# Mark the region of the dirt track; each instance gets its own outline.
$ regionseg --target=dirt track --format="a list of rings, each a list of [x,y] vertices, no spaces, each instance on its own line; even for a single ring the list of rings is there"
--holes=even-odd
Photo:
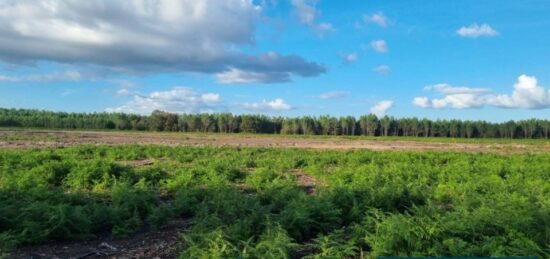
[[[307,138],[262,135],[216,134],[155,133],[151,132],[110,132],[88,131],[64,131],[42,130],[0,130],[0,148],[38,148],[65,147],[83,144],[102,145],[141,144],[151,144],[173,146],[223,146],[256,147],[297,148],[324,149],[365,149],[381,151],[385,150],[422,151],[446,151],[516,153],[531,152],[550,152],[550,145],[493,144],[453,143],[442,143],[421,141],[379,140],[348,139],[340,138],[324,138],[306,137]]]

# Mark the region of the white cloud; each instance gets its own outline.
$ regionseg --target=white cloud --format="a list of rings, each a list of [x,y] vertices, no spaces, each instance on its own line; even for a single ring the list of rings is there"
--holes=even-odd
[[[371,46],[376,52],[380,53],[384,53],[388,51],[388,48],[385,40],[376,40],[371,42]]]
[[[468,26],[464,26],[460,28],[456,31],[457,34],[463,37],[476,38],[481,36],[485,36],[489,37],[498,35],[499,33],[490,26],[487,24],[477,25],[479,24],[475,23]]]
[[[378,117],[383,117],[387,112],[387,111],[393,107],[394,102],[389,100],[385,100],[378,102],[370,109],[370,113],[374,114]]]
[[[282,99],[281,98],[277,98],[277,99],[270,101],[262,100],[262,102],[252,103],[246,103],[242,104],[242,108],[243,108],[250,111],[257,112],[278,112],[292,110],[293,108],[292,106]]]
[[[382,75],[386,75],[390,73],[390,71],[391,71],[389,66],[387,65],[380,65],[376,67],[372,70],[375,72]]]
[[[105,109],[106,112],[119,112],[139,114],[149,114],[155,110],[177,113],[205,113],[225,112],[232,109],[243,109],[254,112],[280,112],[294,109],[295,108],[279,97],[271,101],[265,100],[258,102],[246,103],[227,105],[223,102],[219,93],[201,92],[189,87],[174,87],[170,90],[164,91],[156,91],[146,94],[142,94],[126,90],[123,92],[122,96],[129,96],[132,98],[126,103],[120,106]]]
[[[388,25],[388,20],[386,16],[385,16],[383,12],[378,12],[371,15],[365,15],[363,16],[363,20],[368,23],[372,23],[376,24],[381,27],[387,27]]]
[[[431,102],[428,97],[416,97],[413,99],[413,103],[416,107],[417,106],[424,108],[430,108],[431,106]]]
[[[349,64],[356,62],[358,59],[358,54],[356,53],[350,53],[342,55],[343,62]]]
[[[457,109],[478,108],[489,106],[504,108],[514,108],[537,109],[550,108],[550,91],[539,85],[535,77],[524,75],[520,75],[514,87],[514,89],[511,95],[492,95],[490,90],[486,88],[454,87],[447,84],[439,84],[424,88],[429,91],[434,90],[443,96],[440,98],[416,97],[413,101],[414,105],[424,108],[432,108],[436,109],[447,108]]]
[[[48,74],[23,75],[12,76],[0,75],[0,82],[12,82],[10,83],[19,82],[42,82],[65,81],[79,81],[83,79],[83,75],[77,71],[70,70],[62,72],[56,72]]]
[[[323,22],[321,23],[319,23],[316,28],[320,36],[322,36],[327,32],[332,32],[336,30],[332,24],[331,23]]]
[[[297,16],[301,23],[306,25],[313,29],[317,33],[322,37],[326,32],[330,32],[335,30],[331,23],[323,22],[318,23],[317,20],[321,15],[321,11],[316,8],[317,0],[292,0],[291,3]]]
[[[350,95],[350,92],[346,91],[329,91],[331,92],[326,92],[321,94],[319,97],[321,99],[327,100],[343,98],[346,97]]]
[[[535,109],[550,108],[550,90],[547,90],[543,87],[538,85],[537,79],[533,76],[521,75],[518,78],[511,96],[507,95],[501,95],[491,96],[487,98],[487,103],[494,106],[506,108],[520,108]]]
[[[444,83],[425,87],[425,91],[435,91],[443,97],[439,98],[430,99],[426,97],[418,97],[414,98],[413,103],[414,105],[425,108],[433,108],[437,109],[449,107],[454,109],[477,108],[484,106],[484,97],[482,94],[490,92],[490,90],[485,88],[475,88],[460,86],[462,87],[455,87]]]
[[[118,107],[105,109],[108,112],[119,112],[143,114],[148,114],[155,110],[160,110],[168,112],[181,113],[192,113],[218,111],[223,108],[220,104],[220,96],[216,93],[200,93],[188,87],[175,87],[171,90],[165,91],[156,91],[146,95],[131,93],[127,93],[134,97],[126,104]]]
[[[206,93],[201,95],[201,100],[206,103],[216,103],[220,102],[220,95],[216,93]]]
[[[0,2],[0,61],[17,64],[30,64],[40,61],[49,61],[66,64],[89,64],[114,71],[128,73],[169,72],[173,73],[190,72],[199,72],[211,74],[222,73],[232,68],[248,71],[265,73],[274,67],[281,76],[301,76],[305,74],[315,76],[325,72],[324,67],[316,63],[308,62],[301,57],[280,55],[278,59],[262,60],[263,55],[249,55],[239,49],[244,46],[251,46],[255,44],[255,25],[261,17],[262,8],[251,0],[102,0],[87,1],[69,0],[8,0]],[[320,25],[323,29],[329,28],[328,24]],[[287,77],[280,81],[288,81]]]
[[[476,108],[482,107],[484,105],[483,98],[476,94],[454,94],[452,95],[446,95],[444,98],[431,100],[431,107],[437,109],[448,107],[455,109]]]

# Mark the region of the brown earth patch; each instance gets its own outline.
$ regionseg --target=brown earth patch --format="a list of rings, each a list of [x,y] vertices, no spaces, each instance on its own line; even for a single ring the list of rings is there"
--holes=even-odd
[[[118,164],[125,165],[135,167],[139,167],[146,166],[154,164],[154,161],[150,159],[142,159],[144,160],[139,160],[121,161],[117,161]]]
[[[118,164],[125,165],[135,167],[140,167],[152,165],[156,162],[159,161],[163,161],[166,159],[162,158],[158,158],[154,159],[149,159],[131,160],[117,161]]]
[[[304,189],[308,195],[316,195],[317,192],[316,187],[320,186],[323,184],[319,180],[300,169],[294,169],[290,172],[295,175],[298,185]]]

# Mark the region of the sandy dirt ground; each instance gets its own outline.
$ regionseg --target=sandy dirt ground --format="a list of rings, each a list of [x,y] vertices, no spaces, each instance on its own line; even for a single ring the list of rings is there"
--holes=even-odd
[[[131,144],[179,146],[218,146],[251,147],[295,148],[318,149],[366,149],[378,151],[443,151],[476,152],[514,153],[535,152],[550,152],[550,144],[533,145],[515,144],[457,143],[442,142],[440,143],[434,142],[403,140],[373,140],[334,138],[318,138],[309,136],[305,138],[263,135],[217,134],[169,133],[139,132],[112,132],[90,131],[64,131],[42,130],[0,130],[0,148],[43,148],[66,147],[84,144],[95,145],[110,145]]]

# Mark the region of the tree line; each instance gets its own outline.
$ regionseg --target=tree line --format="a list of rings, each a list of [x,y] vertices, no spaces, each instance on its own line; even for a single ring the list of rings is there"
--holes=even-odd
[[[335,135],[394,136],[425,137],[478,138],[522,138],[526,139],[537,138],[550,139],[550,120],[533,119],[495,123],[485,121],[439,120],[434,120],[414,118],[398,118],[386,116],[380,118],[372,114],[364,115],[359,117],[347,116],[338,117],[330,116],[305,116],[293,118],[276,116],[254,115],[237,115],[229,113],[207,114],[178,114],[159,111],[155,111],[148,115],[142,115],[119,113],[73,113],[23,109],[10,109],[0,108],[0,127],[14,127],[60,129],[98,129],[152,131],[185,132],[255,133],[282,134]]]

